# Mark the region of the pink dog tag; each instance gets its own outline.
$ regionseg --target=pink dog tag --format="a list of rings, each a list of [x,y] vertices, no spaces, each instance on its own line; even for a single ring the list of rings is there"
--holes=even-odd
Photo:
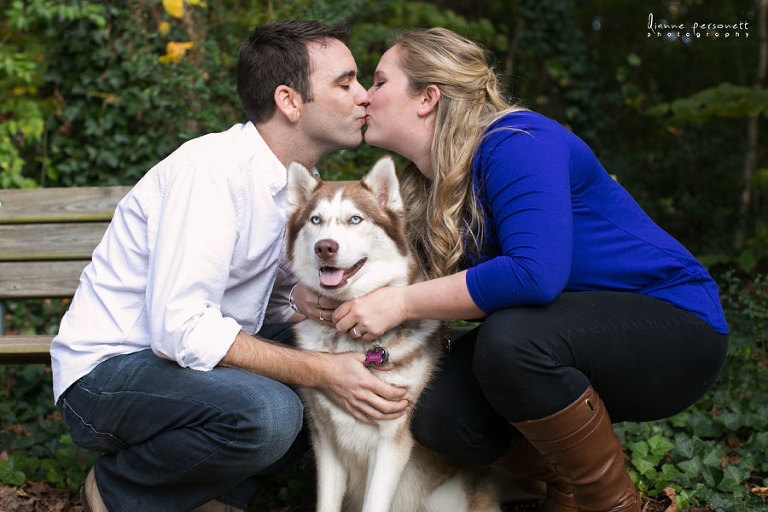
[[[369,349],[366,353],[366,358],[363,364],[367,367],[374,366],[382,366],[386,364],[389,360],[389,355],[387,350],[383,347],[379,345],[374,345],[372,349]]]

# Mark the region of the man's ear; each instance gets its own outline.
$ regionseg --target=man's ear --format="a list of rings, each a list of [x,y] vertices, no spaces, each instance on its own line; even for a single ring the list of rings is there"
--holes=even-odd
[[[296,123],[300,117],[303,101],[300,94],[294,89],[285,85],[279,85],[275,90],[274,95],[274,99],[277,109],[281,111],[286,118],[291,122]]]
[[[430,84],[421,94],[422,98],[418,110],[418,115],[421,117],[425,117],[434,111],[439,103],[440,95],[440,90],[436,85]]]

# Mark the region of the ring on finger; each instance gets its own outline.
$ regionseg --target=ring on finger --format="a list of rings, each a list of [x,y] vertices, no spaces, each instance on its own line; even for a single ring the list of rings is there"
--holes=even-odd
[[[355,338],[359,338],[361,335],[356,331],[356,327],[353,327],[352,329],[352,333]]]
[[[321,308],[320,307],[319,319],[321,322],[325,322],[326,320],[327,319],[323,318],[323,313],[325,310]]]

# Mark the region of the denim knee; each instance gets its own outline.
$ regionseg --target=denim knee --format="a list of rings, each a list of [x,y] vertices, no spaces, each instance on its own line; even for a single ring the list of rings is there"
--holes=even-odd
[[[268,391],[258,395],[244,397],[240,405],[222,414],[215,427],[211,427],[215,434],[227,443],[232,442],[227,451],[234,453],[247,464],[251,464],[253,470],[257,471],[274,463],[287,452],[301,431],[303,423],[303,405],[297,394],[285,385],[275,382]]]
[[[64,421],[70,429],[70,434],[73,442],[80,447],[90,450],[108,453],[114,453],[123,449],[127,445],[111,433],[97,430],[96,427],[80,414],[67,398],[67,393],[59,401],[57,405],[62,415]]]

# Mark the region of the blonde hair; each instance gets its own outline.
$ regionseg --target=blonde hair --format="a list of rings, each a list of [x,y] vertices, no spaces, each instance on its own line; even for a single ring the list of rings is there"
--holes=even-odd
[[[435,85],[441,92],[436,112],[435,129],[431,147],[432,180],[426,179],[412,163],[402,172],[401,187],[406,207],[406,229],[411,245],[418,256],[424,272],[430,279],[455,273],[465,251],[480,253],[484,229],[483,214],[477,200],[472,172],[472,163],[485,129],[493,122],[509,112],[523,110],[519,105],[508,103],[503,96],[495,72],[488,64],[484,49],[478,44],[447,29],[433,28],[400,33],[392,43],[399,48],[399,65],[409,79],[409,87],[412,93],[422,92],[430,85]]]

